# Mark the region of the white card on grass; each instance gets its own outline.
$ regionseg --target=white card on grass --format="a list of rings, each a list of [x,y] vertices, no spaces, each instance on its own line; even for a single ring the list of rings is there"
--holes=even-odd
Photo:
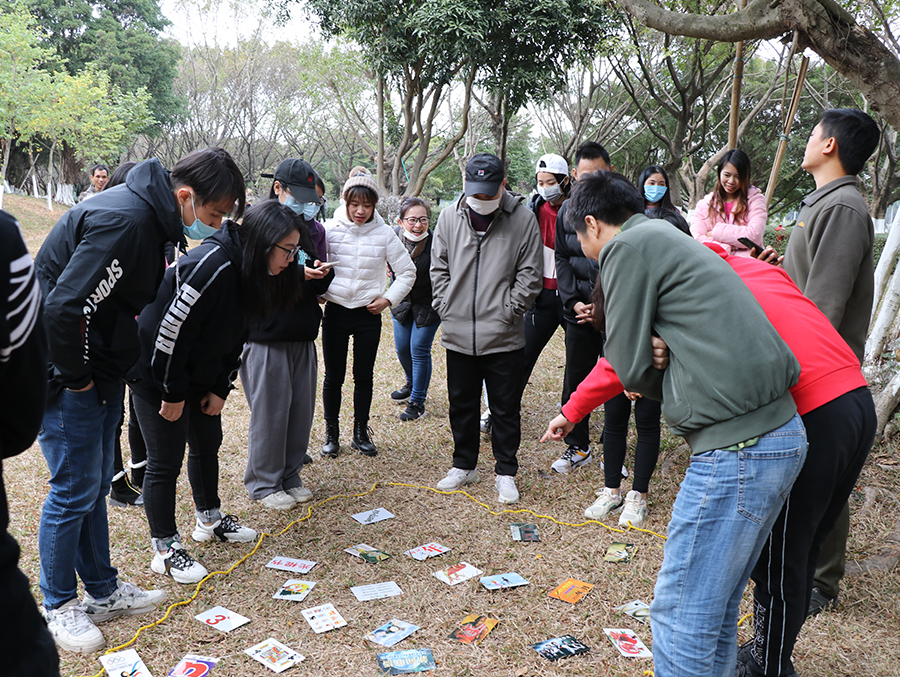
[[[389,582],[351,587],[350,590],[356,597],[358,601],[366,601],[402,595],[402,591],[396,582],[393,581]]]
[[[302,601],[309,595],[316,583],[312,582],[295,579],[288,579],[273,596],[274,599],[293,601]]]
[[[634,601],[616,608],[616,610],[620,611],[634,618],[642,623],[646,624],[649,619],[649,605],[639,600],[634,600]]]
[[[460,562],[459,564],[434,572],[434,576],[440,580],[450,585],[454,585],[480,575],[484,572],[465,562]]]
[[[282,643],[272,638],[266,640],[245,650],[244,653],[250,656],[275,672],[280,673],[297,664],[304,660],[305,657]]]
[[[302,614],[316,633],[321,633],[347,625],[347,623],[331,603],[322,605],[301,611]]]
[[[480,578],[481,583],[487,590],[496,590],[527,585],[530,583],[519,574],[514,572],[509,573],[489,576]]]
[[[404,554],[419,561],[423,561],[431,557],[435,557],[449,551],[450,548],[439,544],[435,542],[432,542],[404,552]]]
[[[392,620],[377,628],[364,637],[369,640],[385,647],[391,647],[398,643],[420,628],[419,627],[398,619],[392,619]]]
[[[384,508],[376,508],[371,510],[352,515],[353,519],[362,524],[369,524],[392,518],[395,516]]]
[[[100,656],[99,659],[102,665],[106,670],[109,677],[119,677],[124,674],[130,677],[153,677],[142,660],[134,649],[129,649],[117,652]]]
[[[289,558],[285,557],[274,557],[265,567],[304,574],[308,573],[317,563],[313,561]]]
[[[641,658],[652,658],[652,653],[637,636],[632,630],[628,629],[604,628],[603,631],[616,647],[623,656]]]
[[[212,669],[217,664],[219,659],[210,657],[193,654],[186,654],[179,662],[178,664],[167,673],[167,677],[207,677]]]
[[[196,619],[214,628],[223,632],[229,632],[245,624],[250,622],[250,619],[227,609],[221,606],[216,606],[207,611],[195,616]]]

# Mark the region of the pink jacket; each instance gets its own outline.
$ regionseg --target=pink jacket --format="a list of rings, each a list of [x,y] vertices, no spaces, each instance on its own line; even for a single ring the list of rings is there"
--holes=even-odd
[[[738,242],[738,238],[745,237],[763,246],[764,235],[767,219],[767,208],[764,194],[757,187],[751,186],[748,192],[748,210],[739,223],[735,223],[734,215],[729,214],[726,221],[718,221],[720,215],[710,212],[710,204],[712,193],[706,195],[698,204],[692,218],[690,230],[694,238],[703,243],[712,242],[722,245],[728,254],[739,256],[749,256],[750,252],[745,246]],[[711,236],[706,233],[712,232]]]

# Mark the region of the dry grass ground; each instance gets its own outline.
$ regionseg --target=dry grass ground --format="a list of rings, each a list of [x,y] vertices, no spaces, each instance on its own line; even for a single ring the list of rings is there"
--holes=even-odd
[[[271,674],[242,651],[270,636],[307,655],[306,661],[287,674],[348,675],[377,674],[375,655],[385,650],[362,637],[393,617],[414,623],[422,628],[391,650],[430,647],[439,665],[436,674],[449,676],[640,675],[652,667],[650,661],[621,658],[603,634],[603,627],[631,627],[651,646],[650,629],[618,614],[613,608],[634,599],[650,601],[664,541],[646,532],[617,533],[595,523],[583,524],[582,510],[592,502],[603,477],[597,462],[568,477],[550,473],[549,466],[562,450],[561,445],[541,445],[537,440],[559,405],[564,356],[559,333],[544,352],[524,397],[519,507],[564,522],[506,511],[496,502],[489,442],[483,446],[479,469],[484,480],[469,492],[487,508],[462,495],[442,495],[430,490],[450,466],[452,444],[447,413],[444,350],[435,345],[435,369],[424,421],[401,423],[387,395],[402,382],[386,314],[376,373],[376,394],[371,425],[380,454],[369,459],[349,450],[351,383],[345,385],[342,456],[331,462],[317,458],[324,428],[320,408],[310,445],[317,462],[303,470],[303,483],[314,491],[310,517],[278,536],[266,537],[256,553],[229,574],[210,578],[192,604],[174,609],[165,623],[141,633],[134,646],[154,675],[165,675],[186,652],[220,657],[215,674],[237,677]],[[800,675],[899,676],[900,585],[896,571],[845,578],[840,608],[807,623],[794,656]],[[220,454],[222,506],[255,528],[275,535],[307,511],[273,512],[248,501],[242,484],[249,413],[240,386],[230,397],[224,414],[225,440]],[[22,545],[21,564],[39,600],[37,531],[48,474],[38,446],[4,464],[14,535]],[[188,598],[195,589],[151,573],[148,529],[141,509],[110,509],[111,556],[122,577],[141,586],[167,589],[169,603]],[[652,484],[648,529],[662,534],[689,456],[680,441],[664,433],[660,464]],[[900,516],[900,506],[883,495],[860,517],[863,493],[854,494],[849,560],[862,559],[876,552]],[[491,574],[516,571],[530,581],[530,586],[488,593],[475,580],[450,587],[433,578],[432,572],[464,560]],[[289,574],[264,567],[276,555],[315,560],[318,564],[305,578],[318,583],[309,598],[298,604],[271,599]],[[897,491],[898,467],[894,448],[878,447],[859,484]],[[591,653],[552,664],[529,648],[534,642],[569,633],[591,646]],[[452,629],[468,613],[487,614],[501,623],[478,647],[463,646],[447,638]],[[331,601],[348,621],[348,626],[316,636],[300,614],[300,610]],[[227,569],[253,545],[192,544],[188,547],[212,570]],[[218,604],[250,617],[253,622],[225,635],[201,624],[192,617]],[[129,641],[140,627],[161,614],[119,619],[102,626],[110,648]],[[570,576],[597,586],[575,606],[548,597],[548,591]],[[348,587],[396,580],[403,596],[358,603]],[[61,655],[63,675],[92,675],[101,669],[96,655],[65,654]],[[184,473],[178,486],[177,519],[183,534],[191,530],[193,513],[189,487]],[[391,553],[393,558],[373,566],[343,552],[344,548],[363,542]],[[636,544],[635,558],[628,564],[605,564],[601,556],[615,539]],[[448,554],[423,562],[414,561],[401,553],[432,540],[453,548]],[[509,536],[510,522],[537,521],[541,543],[515,543]],[[364,527],[349,515],[375,507],[388,508],[397,518]],[[595,414],[591,438],[598,439],[603,417]],[[33,253],[43,234],[29,233]],[[749,620],[739,628],[740,640],[748,638]],[[749,611],[749,591],[742,610]]]

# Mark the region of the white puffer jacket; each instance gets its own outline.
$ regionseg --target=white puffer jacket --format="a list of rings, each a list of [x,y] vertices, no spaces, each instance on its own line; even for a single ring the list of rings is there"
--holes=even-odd
[[[374,220],[360,226],[344,218],[338,218],[335,222],[326,225],[328,261],[336,261],[334,278],[324,296],[326,300],[351,309],[364,307],[380,296],[386,298],[393,308],[408,295],[415,281],[416,269],[405,248],[389,226]],[[386,290],[388,278],[386,265],[390,265],[395,275],[394,283]]]

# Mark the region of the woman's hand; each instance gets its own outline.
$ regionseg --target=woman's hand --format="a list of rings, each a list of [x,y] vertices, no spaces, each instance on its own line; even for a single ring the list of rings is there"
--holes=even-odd
[[[651,343],[653,355],[653,366],[658,370],[664,370],[668,367],[669,361],[669,350],[665,341],[661,338],[657,336],[651,336]]]
[[[562,413],[549,422],[548,428],[539,441],[546,442],[550,440],[560,441],[564,439],[574,427],[575,423],[569,421]]]
[[[593,318],[593,304],[585,304],[577,301],[573,308],[575,312],[578,323],[581,324],[591,322]]]
[[[161,408],[159,411],[159,415],[166,420],[172,422],[179,420],[182,415],[184,406],[184,401],[172,403],[163,401],[161,404]]]
[[[317,260],[314,263],[314,267],[312,268],[304,266],[304,270],[305,280],[322,279],[327,273],[327,269],[320,269],[319,266],[321,262]]]
[[[372,314],[377,315],[390,306],[390,302],[386,299],[382,297],[378,297],[366,306],[367,310]]]
[[[201,412],[210,416],[216,416],[220,414],[223,408],[225,403],[224,399],[209,391],[200,401],[201,408]]]
[[[88,385],[83,388],[77,389],[67,388],[65,389],[71,392],[84,392],[94,387],[94,383],[92,379]]]
[[[633,402],[637,400],[638,398],[642,398],[641,394],[636,392],[624,391],[624,393],[629,400]]]

